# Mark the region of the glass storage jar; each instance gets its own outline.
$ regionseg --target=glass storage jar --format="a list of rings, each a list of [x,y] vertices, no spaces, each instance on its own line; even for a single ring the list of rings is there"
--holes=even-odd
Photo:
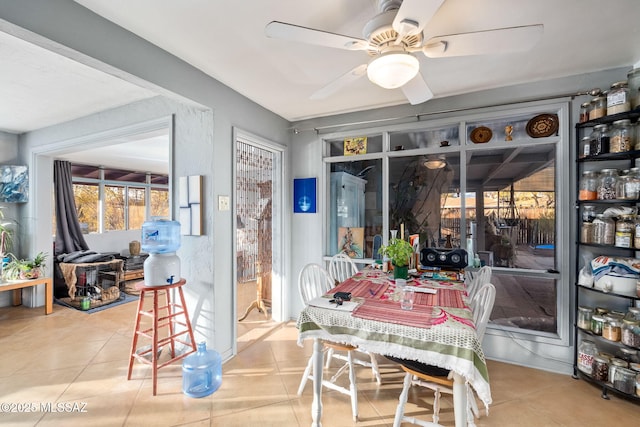
[[[590,340],[584,340],[580,343],[578,351],[577,368],[581,371],[588,375],[592,375],[592,368],[594,356],[597,354],[597,348],[594,342]]]
[[[602,330],[604,325],[604,321],[605,321],[603,316],[598,314],[593,314],[591,320],[591,332],[595,335],[601,336],[602,334]]]
[[[596,244],[609,245],[613,245],[615,242],[615,223],[613,219],[609,217],[605,217],[604,214],[597,214],[596,218],[593,222],[593,232],[592,243]]]
[[[577,326],[580,328],[586,330],[591,330],[591,320],[593,313],[593,308],[582,306],[578,306]]]
[[[613,123],[613,127],[610,133],[610,143],[609,152],[614,153],[618,153],[630,151],[635,147],[635,143],[632,143],[633,137],[631,124],[629,119],[621,119],[623,120],[618,120]]]
[[[622,367],[617,367],[615,370],[612,382],[615,389],[627,394],[635,394],[636,373],[628,368]]]
[[[596,200],[597,198],[598,175],[597,171],[584,171],[580,181],[579,196],[579,200],[584,201],[592,200]]]
[[[607,97],[605,96],[598,96],[593,98],[591,102],[591,107],[589,113],[589,120],[593,120],[602,117],[606,115],[606,111]]]
[[[633,243],[635,230],[634,223],[632,215],[622,215],[616,222],[615,242],[615,246],[627,248],[631,248]]]
[[[583,123],[589,121],[589,112],[591,104],[590,102],[586,102],[581,104],[580,110],[579,123]]]
[[[589,136],[590,138],[590,155],[593,156],[608,153],[610,149],[610,138],[609,129],[608,125],[604,124],[600,124],[595,126]]]
[[[583,207],[582,214],[582,218],[583,222],[593,222],[596,216],[596,210],[595,212],[596,207],[593,205],[584,205]]]
[[[636,248],[640,248],[640,216],[636,216],[636,217],[634,225],[634,247]]]
[[[579,153],[579,158],[585,158],[590,156],[591,148],[591,138],[590,136],[587,136],[583,137],[580,144]]]
[[[622,200],[634,200],[638,199],[638,193],[639,189],[638,185],[639,181],[635,171],[626,171],[626,173],[620,176],[616,184],[616,198]]]
[[[616,195],[616,188],[618,177],[618,173],[616,169],[604,169],[600,171],[600,175],[598,179],[597,190],[597,198],[600,200],[610,200],[615,199]]]
[[[609,382],[612,382],[615,375],[616,370],[619,368],[628,368],[628,362],[618,358],[612,357],[610,359],[608,376],[609,380]]]
[[[640,307],[629,307],[626,315],[625,316],[626,318],[638,320],[640,321]],[[640,216],[636,218],[640,219]]]
[[[607,115],[611,115],[630,111],[631,107],[630,105],[629,92],[627,81],[612,83],[610,90],[607,95]]]
[[[620,341],[621,337],[621,322],[616,318],[609,316],[605,316],[605,321],[602,332],[602,337],[608,340],[616,342]]]
[[[633,69],[628,72],[627,77],[628,84],[629,90],[629,95],[631,107],[633,109],[640,107],[640,68],[636,68],[638,69]]]
[[[601,355],[596,354],[593,358],[592,371],[592,375],[595,380],[603,382],[607,382],[608,378],[609,364],[609,358]]]
[[[621,333],[621,342],[629,347],[640,348],[640,320],[633,318],[626,318],[622,320]]]

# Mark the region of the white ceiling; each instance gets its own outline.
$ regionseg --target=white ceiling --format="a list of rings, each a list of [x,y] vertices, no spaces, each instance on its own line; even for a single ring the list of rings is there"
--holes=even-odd
[[[360,38],[364,24],[377,13],[377,0],[245,0],[239,1],[201,0],[77,0],[75,1],[177,56],[254,101],[290,121],[407,103],[400,89],[388,90],[375,86],[364,77],[327,99],[311,101],[309,97],[336,77],[369,60],[365,52],[340,50],[269,38],[264,35],[265,24],[277,20]],[[614,0],[604,3],[599,0],[446,0],[425,28],[425,38],[437,35],[540,23],[544,25],[544,36],[530,52],[495,55],[431,59],[419,53],[421,72],[436,98],[516,84],[640,64],[640,0]],[[151,92],[112,76],[105,74],[4,33],[0,32],[0,130],[15,133],[26,132],[153,96]]]

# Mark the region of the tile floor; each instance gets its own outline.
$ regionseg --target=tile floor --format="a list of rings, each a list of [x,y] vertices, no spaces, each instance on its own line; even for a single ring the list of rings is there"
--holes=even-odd
[[[35,405],[35,411],[19,413],[0,412],[0,424],[4,426],[262,426],[310,426],[311,383],[300,398],[296,394],[300,378],[311,351],[311,342],[302,347],[297,346],[295,324],[289,323],[273,327],[264,337],[247,339],[238,355],[223,365],[223,386],[207,398],[195,399],[184,396],[181,391],[181,369],[179,364],[169,366],[160,371],[157,396],[152,397],[149,367],[137,364],[131,381],[126,380],[129,349],[136,303],[129,303],[90,315],[54,304],[54,313],[45,317],[41,308],[9,307],[0,309],[0,403]],[[560,426],[639,425],[640,405],[614,396],[609,401],[601,400],[599,390],[592,385],[566,376],[489,361],[493,399],[489,416],[482,415],[477,426]],[[391,426],[401,385],[401,373],[392,365],[383,365],[383,385],[378,387],[366,368],[360,368],[358,373],[360,417],[357,423],[352,422],[348,397],[329,391],[323,392],[324,426]],[[407,408],[409,414],[430,419],[431,393],[414,387]],[[442,396],[441,424],[453,425],[451,396]],[[43,411],[41,405],[67,403],[70,411]]]

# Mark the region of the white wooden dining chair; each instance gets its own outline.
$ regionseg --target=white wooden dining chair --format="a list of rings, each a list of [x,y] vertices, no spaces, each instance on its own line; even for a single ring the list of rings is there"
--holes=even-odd
[[[335,281],[336,285],[346,280],[354,275],[358,272],[357,266],[349,256],[343,253],[339,253],[333,256],[329,264],[329,272],[331,277]]]
[[[395,416],[393,427],[399,427],[403,421],[422,426],[431,426],[438,425],[440,404],[440,397],[442,393],[453,394],[453,384],[452,373],[437,367],[413,361],[401,361],[393,359],[399,363],[405,372],[403,386]],[[409,391],[412,385],[416,385],[434,390],[433,417],[433,423],[405,416],[404,413]],[[472,312],[479,340],[482,342],[495,300],[496,289],[492,283],[487,283],[476,292],[472,304]],[[474,417],[478,417],[479,413],[473,390],[467,382],[466,386],[467,394],[467,426],[475,426]]]
[[[329,264],[329,272],[336,285],[343,282],[354,275],[358,272],[357,266],[350,257],[343,253],[340,253],[333,256]],[[377,356],[373,353],[357,351],[362,355],[354,358],[352,362],[372,369],[372,373],[379,386],[381,383],[381,377],[377,361]],[[330,368],[332,359],[336,359],[346,362],[346,355],[334,352],[331,347],[326,354],[325,368]],[[366,360],[362,359],[366,356]]]
[[[326,341],[322,341],[325,353],[330,349],[336,351],[342,351],[346,352],[346,363],[329,379],[323,379],[322,386],[350,396],[353,416],[354,421],[357,421],[358,413],[356,377],[353,360],[353,353],[357,347]],[[318,264],[312,264],[305,265],[301,271],[298,278],[300,295],[303,302],[306,306],[311,299],[324,295],[329,292],[333,286],[334,282],[328,271]],[[313,372],[313,354],[309,360],[302,377],[298,390],[298,395],[301,395],[308,380],[314,381]],[[349,381],[349,388],[344,387],[336,383],[339,378],[346,371],[348,371]]]
[[[476,293],[484,284],[491,282],[492,270],[491,266],[483,266],[476,271],[466,270],[465,273],[465,284],[467,288],[468,295],[470,300],[474,300],[473,299]]]

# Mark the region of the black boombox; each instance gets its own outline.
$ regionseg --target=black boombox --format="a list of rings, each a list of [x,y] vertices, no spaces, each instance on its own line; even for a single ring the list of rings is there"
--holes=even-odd
[[[431,248],[423,248],[420,252],[420,265],[428,267],[437,267],[461,269],[468,265],[468,255],[465,249],[453,249]]]

